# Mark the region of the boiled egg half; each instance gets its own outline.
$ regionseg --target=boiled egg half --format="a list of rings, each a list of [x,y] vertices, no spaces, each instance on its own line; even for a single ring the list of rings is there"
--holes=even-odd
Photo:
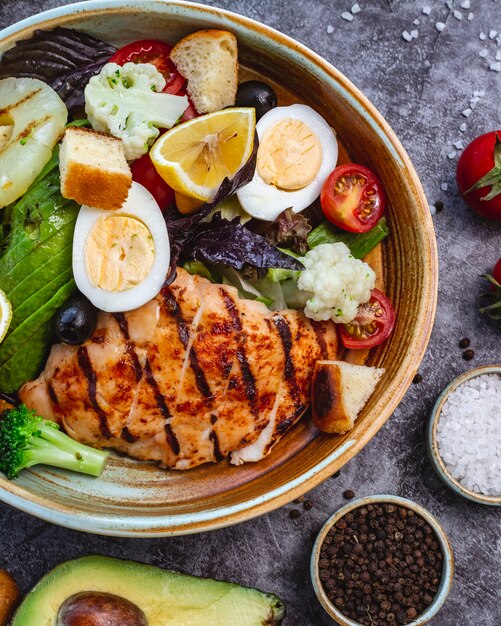
[[[333,131],[327,122],[308,105],[295,104],[284,107],[276,107],[264,115],[256,125],[259,141],[256,169],[252,181],[238,190],[237,194],[239,202],[248,214],[257,219],[274,221],[284,209],[291,208],[297,213],[308,207],[320,194],[323,184],[336,165],[338,156],[337,140]]]
[[[98,308],[107,312],[122,312],[138,308],[156,296],[164,283],[170,262],[170,251],[167,227],[159,206],[149,191],[137,182],[133,182],[127,199],[119,210],[104,210],[86,206],[81,207],[76,223],[73,244],[73,273],[78,289]]]

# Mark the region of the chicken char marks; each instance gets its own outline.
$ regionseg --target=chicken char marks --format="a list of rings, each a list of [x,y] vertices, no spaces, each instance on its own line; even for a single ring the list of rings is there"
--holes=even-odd
[[[20,392],[21,400],[45,417],[58,421],[73,438],[90,445],[116,449],[138,459],[158,461],[165,466],[176,469],[188,469],[203,463],[229,458],[235,464],[262,459],[301,416],[308,406],[312,373],[316,360],[337,358],[337,333],[332,323],[313,323],[297,311],[270,312],[263,303],[238,298],[235,288],[215,284],[179,269],[176,280],[154,299],[139,309],[122,314],[100,313],[97,327],[91,338],[81,346],[55,345],[40,378],[25,385]]]

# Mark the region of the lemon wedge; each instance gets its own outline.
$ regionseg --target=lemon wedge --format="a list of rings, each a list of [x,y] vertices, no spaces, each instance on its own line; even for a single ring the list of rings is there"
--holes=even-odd
[[[0,343],[2,342],[6,334],[11,322],[12,316],[12,307],[10,302],[7,298],[6,294],[0,289]]]
[[[246,107],[225,109],[196,118],[175,127],[160,137],[154,145],[150,153],[153,164],[160,175],[174,190],[183,195],[206,202],[213,199],[220,185],[227,176],[230,180],[245,164],[251,155],[254,143],[255,121],[255,109]]]

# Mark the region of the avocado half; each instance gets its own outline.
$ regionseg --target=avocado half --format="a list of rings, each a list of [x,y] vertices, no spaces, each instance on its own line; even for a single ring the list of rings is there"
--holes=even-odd
[[[67,598],[80,592],[89,591],[103,592],[124,598],[136,605],[143,611],[149,626],[271,626],[280,625],[286,613],[284,603],[274,594],[268,594],[232,583],[200,578],[136,562],[100,556],[88,556],[63,563],[44,576],[26,597],[14,615],[11,626],[56,626],[59,608]]]

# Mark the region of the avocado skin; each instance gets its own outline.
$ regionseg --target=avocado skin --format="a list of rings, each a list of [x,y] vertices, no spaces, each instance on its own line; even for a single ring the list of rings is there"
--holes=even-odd
[[[44,576],[26,597],[14,615],[10,626],[55,626],[58,609],[66,599],[76,593],[87,591],[97,591],[116,595],[125,598],[140,608],[144,613],[150,626],[279,626],[285,616],[285,606],[276,595],[263,593],[255,589],[217,580],[200,578],[132,561],[128,561],[101,556],[88,556],[63,563]]]

